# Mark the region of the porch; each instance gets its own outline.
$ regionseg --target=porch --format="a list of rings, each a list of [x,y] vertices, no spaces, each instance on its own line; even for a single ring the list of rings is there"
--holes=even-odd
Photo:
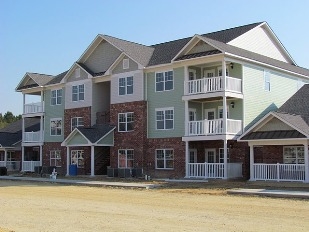
[[[20,161],[0,161],[0,167],[6,167],[8,171],[19,171],[20,169]]]
[[[42,143],[43,141],[43,136],[44,132],[42,131],[34,131],[30,132],[24,132],[23,135],[23,142],[30,143]]]
[[[211,178],[216,179],[224,179],[224,171],[225,167],[224,163],[210,163],[204,162],[206,163],[188,163],[187,169],[188,171],[188,178],[203,178],[207,179]],[[227,178],[238,178],[242,177],[242,163],[227,163],[226,168],[227,166]]]
[[[44,113],[44,101],[40,101],[42,102],[36,102],[24,104],[24,109],[23,114],[31,114]]]

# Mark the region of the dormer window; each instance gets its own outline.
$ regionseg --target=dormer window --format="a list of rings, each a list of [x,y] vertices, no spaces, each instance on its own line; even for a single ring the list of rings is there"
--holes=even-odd
[[[123,59],[123,69],[129,69],[129,59]]]

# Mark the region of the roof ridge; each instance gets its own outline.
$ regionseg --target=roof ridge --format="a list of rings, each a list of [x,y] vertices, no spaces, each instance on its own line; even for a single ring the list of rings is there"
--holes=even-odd
[[[42,75],[54,77],[54,75],[47,74],[39,73],[31,72],[27,72],[27,74],[33,74]]]

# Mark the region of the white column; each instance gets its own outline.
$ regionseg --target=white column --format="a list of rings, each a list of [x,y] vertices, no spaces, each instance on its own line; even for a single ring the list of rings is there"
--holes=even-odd
[[[185,165],[186,171],[185,175],[187,175],[184,177],[188,178],[189,176],[189,166],[188,168],[189,160],[189,154],[190,156],[189,149],[189,143],[187,140],[185,143],[185,160],[186,164]]]
[[[95,172],[94,168],[95,170],[95,162],[94,151],[94,147],[92,144],[91,149],[91,176],[95,176],[94,170]]]
[[[42,159],[43,147],[44,146],[40,145],[40,166],[42,166]]]
[[[25,170],[24,169],[24,146],[22,146],[21,149],[22,153],[21,166],[21,171]]]
[[[66,176],[69,176],[69,172],[70,158],[70,150],[68,146],[67,147],[67,153],[66,151],[67,157],[67,171]]]
[[[184,69],[184,95],[188,94],[188,85],[189,77],[188,66],[185,66]]]
[[[224,96],[223,99],[223,126],[222,130],[223,130],[222,132],[225,136],[227,133],[227,103],[226,96]]]
[[[228,168],[227,164],[228,166],[227,161],[227,139],[225,138],[223,142],[224,142],[224,175],[223,179],[228,179]]]
[[[309,183],[309,159],[308,155],[309,157],[308,152],[308,142],[307,140],[304,144],[304,156],[305,172],[305,181],[303,182]]]
[[[189,120],[189,109],[188,102],[189,101],[185,100],[185,118],[184,116],[185,120],[185,136],[188,136],[189,134],[188,128]]]
[[[43,116],[41,116],[40,121],[40,142],[43,142],[44,141],[43,136],[44,138],[43,133],[43,124],[44,126]]]
[[[223,83],[223,87],[222,85],[224,92],[226,89],[226,63],[224,59],[222,61],[222,73]]]
[[[254,169],[253,164],[254,166],[254,147],[253,145],[249,145],[250,147],[250,181],[254,181],[255,180],[254,175]]]
[[[23,115],[25,112],[25,94],[23,92]]]

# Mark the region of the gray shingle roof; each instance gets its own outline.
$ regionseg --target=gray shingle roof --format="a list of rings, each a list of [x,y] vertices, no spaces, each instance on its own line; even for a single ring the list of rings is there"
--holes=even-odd
[[[61,82],[61,81],[67,73],[68,71],[68,70],[64,72],[53,77],[52,80],[51,80],[45,85],[48,85],[57,84]]]
[[[195,58],[205,56],[217,54],[222,53],[221,51],[217,50],[210,50],[212,51],[208,51],[196,53],[185,55],[182,56],[177,58],[176,60],[182,60]]]
[[[18,142],[21,141],[21,137],[16,133],[2,132],[0,132],[0,147],[12,147],[15,145],[12,145]]]
[[[52,75],[43,74],[33,73],[28,73],[28,74],[39,86],[43,86],[47,84],[53,77]]]
[[[296,130],[282,130],[280,131],[266,131],[252,132],[244,136],[241,140],[251,140],[268,139],[277,139],[296,138],[305,138],[305,136],[303,134]]]
[[[147,46],[127,41],[110,36],[106,35],[101,35],[103,38],[127,54],[133,59],[137,62],[145,66],[148,64],[154,50],[154,48]]]
[[[101,139],[102,137],[110,132],[115,129],[115,126],[113,126],[105,124],[98,124],[88,128],[84,127],[81,127],[77,129],[91,142],[94,143]]]

